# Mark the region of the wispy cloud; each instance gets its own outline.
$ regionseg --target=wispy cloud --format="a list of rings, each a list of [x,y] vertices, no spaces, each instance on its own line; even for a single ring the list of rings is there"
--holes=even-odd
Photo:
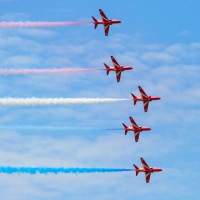
[[[19,197],[25,198],[31,194],[37,198],[63,198],[67,196],[80,199],[84,196],[90,198],[90,191],[96,191],[100,199],[120,199],[122,192],[126,198],[137,197],[143,197],[152,194],[152,191],[159,191],[158,196],[163,197],[167,191],[173,190],[169,197],[176,198],[185,189],[192,188],[188,184],[175,193],[171,185],[181,185],[182,181],[179,173],[175,173],[177,168],[177,163],[182,166],[193,167],[191,157],[194,152],[193,148],[197,149],[199,118],[198,104],[199,100],[199,42],[187,44],[177,43],[168,45],[160,44],[147,44],[138,39],[119,34],[102,41],[85,37],[75,40],[65,36],[57,31],[49,34],[47,30],[41,29],[27,35],[19,31],[14,33],[1,31],[0,38],[1,54],[1,67],[16,68],[24,66],[31,68],[49,68],[62,67],[79,68],[86,67],[90,68],[103,67],[104,62],[111,64],[110,56],[114,55],[120,64],[133,66],[134,70],[128,73],[124,72],[120,83],[116,83],[114,72],[107,77],[103,71],[93,75],[81,74],[74,75],[18,76],[14,78],[8,77],[2,77],[0,81],[1,96],[15,96],[28,97],[32,96],[43,97],[95,97],[131,98],[130,93],[140,94],[136,86],[141,85],[149,95],[159,95],[162,99],[158,102],[151,102],[148,113],[144,113],[142,102],[134,107],[132,102],[104,105],[59,107],[39,108],[0,108],[1,117],[0,122],[4,124],[68,125],[87,126],[121,126],[122,122],[129,122],[128,116],[133,116],[142,124],[152,126],[152,131],[147,134],[141,134],[140,142],[136,145],[132,134],[125,136],[123,131],[98,132],[80,131],[70,134],[52,131],[46,132],[22,131],[18,132],[8,131],[2,131],[0,135],[1,164],[5,165],[20,166],[24,165],[28,166],[81,167],[132,167],[132,163],[140,164],[138,159],[141,155],[152,165],[165,168],[162,174],[152,174],[152,181],[147,189],[143,174],[138,177],[134,174],[126,175],[96,175],[92,177],[88,175],[48,176],[37,175],[33,177],[28,175],[15,175],[9,176],[1,175],[7,185],[6,190],[2,190],[3,194],[13,194]],[[186,170],[182,175],[185,181],[189,177]],[[40,39],[36,34],[45,34]],[[50,190],[53,190],[52,196],[48,195]],[[132,186],[140,185],[142,189]],[[111,188],[116,194],[110,193]],[[193,181],[198,180],[194,175]],[[48,38],[44,39],[46,33]],[[15,182],[16,187],[12,187]]]

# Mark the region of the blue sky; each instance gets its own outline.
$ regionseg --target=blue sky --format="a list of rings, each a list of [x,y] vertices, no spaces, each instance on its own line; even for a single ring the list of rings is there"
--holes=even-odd
[[[28,131],[0,130],[0,165],[5,166],[84,167],[112,167],[132,168],[132,163],[141,166],[139,157],[143,157],[149,165],[163,168],[163,173],[153,173],[149,184],[145,183],[144,174],[140,174],[136,178],[135,173],[129,172],[108,174],[54,175],[30,175],[16,174],[10,175],[0,174],[0,191],[2,199],[106,199],[180,199],[199,199],[199,150],[200,94],[199,80],[200,74],[200,33],[199,24],[200,2],[196,0],[191,1],[171,0],[166,1],[160,0],[151,1],[147,0],[101,1],[78,0],[72,1],[35,0],[31,2],[23,0],[0,0],[0,21],[91,21],[91,15],[100,18],[98,8],[102,8],[109,18],[121,19],[123,23],[111,27],[109,36],[105,38],[102,25],[95,30],[92,25],[46,28],[38,28],[0,29],[0,68],[7,68],[95,68],[104,67],[103,63],[112,64],[109,56],[114,55],[120,64],[133,66],[134,70],[122,74],[120,83],[116,82],[114,72],[106,76],[104,71],[78,74],[60,75],[1,76],[0,81],[0,97],[93,97],[130,98],[132,93],[139,95],[137,86],[141,85],[149,95],[157,95],[162,97],[161,101],[150,103],[149,112],[144,114],[141,101],[134,107],[132,101],[109,104],[86,105],[23,107],[0,107],[0,125],[42,125],[69,126],[122,127],[121,123],[130,124],[128,116],[132,116],[139,125],[153,127],[151,132],[141,133],[140,141],[136,144],[131,133],[124,137],[124,131],[74,131],[70,132],[56,131]]]

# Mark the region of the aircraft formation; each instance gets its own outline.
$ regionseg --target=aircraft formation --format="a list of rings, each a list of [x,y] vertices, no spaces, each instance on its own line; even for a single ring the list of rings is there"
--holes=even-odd
[[[133,68],[134,67],[120,65],[114,57],[115,56],[111,56],[111,60],[113,64],[113,66],[108,66],[105,62],[104,64],[107,76],[108,74],[109,76],[110,71],[114,71],[116,74],[116,81],[120,83],[121,77],[121,73],[124,71],[132,70]],[[162,99],[158,96],[148,96],[144,90],[141,86],[138,86],[139,92],[140,90],[141,97],[136,96],[133,94],[131,94],[134,105],[136,105],[137,101],[141,101],[143,102],[144,112],[148,112],[149,103],[152,101],[158,100]],[[99,10],[102,20],[98,20],[94,17],[92,16],[93,21],[94,19],[94,28],[96,29],[98,25],[102,24],[104,27],[104,32],[105,36],[108,36],[111,24],[112,25],[121,23],[121,21],[119,20],[108,19],[104,12],[100,9]],[[123,123],[122,124],[124,128],[125,134],[126,136],[129,131],[133,131],[135,140],[135,142],[139,142],[140,133],[144,131],[150,131],[151,129],[150,127],[142,126],[138,126],[134,119],[130,116],[129,118],[132,126],[128,126]],[[137,176],[139,172],[141,172],[145,173],[146,181],[146,183],[149,183],[150,179],[151,173],[157,172],[161,172],[162,170],[161,168],[151,167],[149,167],[145,160],[141,157],[140,159],[143,166],[144,167],[138,167],[134,164],[133,164],[136,175]],[[26,72],[29,73],[40,73],[40,71],[38,70],[37,72],[32,71]],[[12,72],[17,74],[17,70]],[[51,70],[49,73],[53,72]],[[41,70],[41,73],[44,73],[44,71],[42,72]],[[24,70],[23,73],[25,73]],[[65,73],[64,70],[63,73]]]
[[[148,96],[145,92],[141,86],[138,86],[139,92],[140,90],[141,97],[138,97],[133,94],[131,94],[133,98],[134,104],[135,106],[138,100],[143,102],[144,109],[144,112],[148,112],[149,102],[156,100],[160,100],[161,98],[157,96]],[[102,18],[102,20],[97,20],[93,17],[92,17],[94,21],[94,28],[96,29],[98,25],[99,24],[103,24],[104,28],[105,36],[108,36],[109,30],[110,25],[121,23],[121,21],[119,20],[108,19],[105,14],[100,8],[99,10],[100,14]],[[145,131],[150,131],[151,129],[152,128],[142,126],[138,126],[137,124],[132,117],[129,117],[132,126],[126,126],[123,122],[122,125],[124,126],[125,136],[129,130],[134,132],[135,139],[135,143],[139,141],[140,132]],[[134,69],[130,66],[123,66],[119,65],[115,58],[111,55],[111,59],[113,63],[114,67],[109,67],[108,65],[104,63],[107,73],[106,72],[107,76],[111,70],[116,72],[116,76],[117,82],[120,82],[121,74],[124,71]],[[149,167],[143,158],[141,158],[141,163],[142,161],[143,169],[142,167],[138,168],[134,163],[134,167],[136,172],[136,177],[140,171],[145,173],[146,180],[146,183],[149,183],[150,179],[151,173],[155,172],[159,172],[163,170],[161,168]]]

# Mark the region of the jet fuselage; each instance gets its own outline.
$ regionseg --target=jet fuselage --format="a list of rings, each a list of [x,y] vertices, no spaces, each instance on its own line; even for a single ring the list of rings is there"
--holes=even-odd
[[[121,23],[121,20],[110,20],[106,21],[100,20],[98,20],[94,23],[99,24],[109,25]]]
[[[136,170],[135,171],[140,172],[151,173],[156,172],[160,172],[163,170],[161,168],[151,167],[149,169],[145,169],[142,167],[141,167]]]
[[[143,131],[147,131],[151,130],[151,128],[142,126],[140,126],[137,128],[132,126],[128,126],[126,129],[128,131],[137,131],[142,132]],[[123,129],[125,130],[125,128]]]
[[[159,100],[162,98],[155,96],[148,96],[148,98],[140,97],[136,97],[135,101],[136,100],[137,101],[150,101],[155,100]]]
[[[122,68],[118,69],[114,68],[116,67],[110,67],[110,65],[108,70],[111,71],[120,71],[131,70],[134,68],[130,66],[119,66]]]

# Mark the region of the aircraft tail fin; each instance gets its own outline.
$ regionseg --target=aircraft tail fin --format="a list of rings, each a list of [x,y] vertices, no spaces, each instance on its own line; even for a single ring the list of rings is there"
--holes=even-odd
[[[109,66],[108,65],[104,63],[104,64],[106,68],[106,74],[108,75],[110,71]]]
[[[136,173],[136,177],[138,175],[139,171],[138,170],[139,168],[134,164],[132,165],[134,166]]]
[[[122,122],[123,127],[124,125],[125,135],[127,134],[127,129],[128,127],[123,123]]]
[[[94,21],[94,28],[96,29],[98,25],[97,20],[96,18],[92,16],[92,17]]]
[[[133,94],[131,93],[132,96],[134,101],[134,105],[136,105],[137,101],[137,97]]]

